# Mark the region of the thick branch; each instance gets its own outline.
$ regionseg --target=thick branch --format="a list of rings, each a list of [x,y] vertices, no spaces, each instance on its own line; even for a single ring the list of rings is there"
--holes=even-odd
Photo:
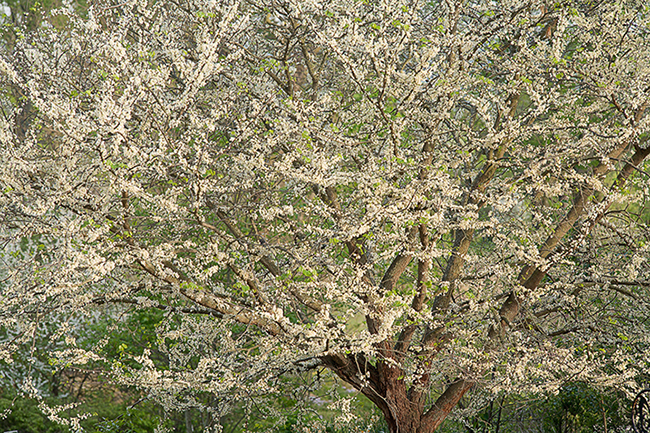
[[[374,403],[383,413],[389,412],[388,403],[383,395],[381,383],[377,369],[373,365],[368,362],[362,354],[353,354],[349,355],[335,354],[330,354],[323,357],[323,363],[339,377],[360,391]]]
[[[472,381],[464,380],[461,379],[451,384],[445,391],[436,401],[430,409],[426,412],[422,418],[421,427],[421,433],[429,433],[437,430],[451,410],[455,407],[464,395],[474,384]]]
[[[153,276],[175,286],[178,286],[180,293],[193,302],[204,307],[214,310],[214,311],[243,324],[249,324],[257,326],[261,329],[273,335],[278,335],[282,333],[282,329],[275,323],[254,314],[245,307],[236,306],[226,301],[204,289],[197,289],[189,284],[180,284],[180,280],[172,275],[160,275],[149,261],[141,260],[137,262],[149,273]]]
[[[584,186],[576,197],[573,205],[569,212],[557,227],[553,234],[547,238],[543,245],[539,249],[541,258],[547,258],[555,249],[564,237],[575,224],[580,216],[584,214],[589,198],[594,192],[593,188]],[[533,266],[527,266],[522,269],[518,279],[523,283],[531,278],[537,269]],[[639,162],[633,163],[632,167],[628,162],[619,175],[618,182],[625,181]],[[601,163],[593,169],[592,173],[594,177],[601,177],[607,173],[610,169],[608,164]],[[608,159],[617,159],[630,145],[626,141],[608,155]],[[531,285],[540,276],[538,275],[530,281]]]
[[[418,260],[418,265],[417,284],[418,292],[411,302],[411,308],[418,313],[422,310],[427,294],[427,286],[429,282],[429,272],[431,265],[431,259],[426,259],[422,260]],[[409,347],[414,333],[417,327],[415,323],[406,327],[400,334],[394,348],[394,353],[398,360],[403,360]],[[420,241],[422,246],[422,250],[425,251],[429,248],[429,236],[426,225],[423,224],[419,226]],[[413,317],[409,316],[406,320],[413,320]]]
[[[591,189],[586,189],[581,192],[569,214],[554,233],[545,243],[545,248],[553,247],[557,246],[562,239],[573,225],[581,214],[585,212],[585,204],[587,199],[586,192]],[[520,301],[513,291],[500,309],[501,324],[500,325],[500,333],[495,327],[491,327],[489,335],[492,338],[505,331],[505,327],[511,323],[518,314],[520,307]],[[634,171],[634,166],[639,166],[650,153],[650,146],[645,149],[637,148],[631,159],[631,162],[626,164],[617,177],[615,184],[616,188],[621,189],[629,177]],[[548,269],[542,270],[530,266],[523,269],[520,275],[520,280],[527,289],[536,289],[545,276]],[[605,206],[595,218],[589,222],[589,226],[586,227],[585,234],[589,233],[596,223],[602,219],[611,204]],[[601,164],[594,169],[594,172],[605,173],[608,167]],[[625,150],[622,145],[616,152]],[[572,250],[576,248],[580,242],[576,242]],[[550,251],[546,252],[547,257]],[[571,222],[571,226],[567,225]]]

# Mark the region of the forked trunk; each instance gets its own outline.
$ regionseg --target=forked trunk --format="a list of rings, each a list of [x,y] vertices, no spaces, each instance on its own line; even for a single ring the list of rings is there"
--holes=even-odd
[[[432,433],[436,431],[463,396],[473,386],[472,382],[461,380],[449,384],[447,388],[431,407],[425,407],[424,403],[427,395],[422,384],[414,385],[408,388],[404,380],[404,373],[401,369],[389,366],[382,362],[378,363],[376,367],[366,362],[362,355],[335,356],[327,356],[324,360],[326,365],[341,378],[358,389],[380,409],[389,428],[390,433]]]
[[[409,394],[413,397],[415,393],[401,394],[403,397],[395,398],[390,396],[386,396],[387,405],[382,408],[382,412],[389,428],[390,433],[431,433],[436,432],[449,414],[458,403],[462,397],[472,386],[471,382],[460,380],[449,385],[445,392],[437,399],[433,406],[425,411],[423,407],[411,401],[406,395]]]

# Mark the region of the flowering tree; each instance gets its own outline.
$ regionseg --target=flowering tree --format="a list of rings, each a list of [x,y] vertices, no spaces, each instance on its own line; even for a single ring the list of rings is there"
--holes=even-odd
[[[434,432],[470,388],[488,393],[553,391],[571,379],[633,391],[636,376],[648,373],[649,195],[647,168],[650,89],[650,13],[643,1],[379,1],[173,0],[93,4],[84,18],[61,9],[36,32],[23,34],[0,62],[5,93],[0,141],[1,233],[4,250],[0,302],[0,325],[12,335],[0,348],[4,363],[23,345],[29,346],[51,314],[73,320],[102,311],[113,316],[138,308],[165,312],[148,349],[111,359],[102,340],[95,344],[77,344],[74,327],[63,321],[57,336],[67,345],[49,353],[55,366],[107,362],[117,383],[137,386],[169,408],[192,406],[199,394],[242,396],[273,392],[273,377],[325,367],[379,407],[391,432]]]

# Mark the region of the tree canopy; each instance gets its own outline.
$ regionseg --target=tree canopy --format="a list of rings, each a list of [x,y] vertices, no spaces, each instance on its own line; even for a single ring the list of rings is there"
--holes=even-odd
[[[82,15],[65,8],[54,11],[36,30],[22,32],[0,58],[3,118],[0,133],[0,234],[4,251],[0,268],[1,362],[12,363],[20,350],[29,349],[49,321],[59,324],[47,356],[54,368],[97,362],[109,369],[116,383],[136,386],[170,410],[200,405],[198,395],[218,395],[217,413],[235,402],[274,392],[282,376],[325,368],[364,395],[382,411],[391,432],[434,432],[467,392],[489,399],[501,393],[552,392],[572,380],[634,392],[637,378],[649,374],[649,197],[650,10],[644,1],[565,1],[223,0],[105,1],[94,2]],[[118,355],[106,349],[109,338],[83,339],[84,324],[101,314],[118,320],[141,311],[157,311],[162,317],[147,348]],[[22,390],[39,398],[31,369],[22,377]]]

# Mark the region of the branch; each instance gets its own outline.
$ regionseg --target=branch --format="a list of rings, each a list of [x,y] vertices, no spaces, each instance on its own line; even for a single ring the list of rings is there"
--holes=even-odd
[[[543,257],[549,256],[551,252],[560,242],[581,215],[585,213],[587,201],[594,189],[586,188],[581,191],[568,215],[558,227],[553,235],[548,238],[540,252]],[[501,320],[499,332],[495,326],[491,327],[489,333],[491,339],[505,331],[505,327],[514,320],[520,309],[520,302],[514,290],[502,306],[499,313]],[[650,153],[650,147],[643,149],[636,147],[636,151],[633,155],[630,162],[626,164],[618,175],[614,185],[620,190],[625,184],[630,175],[634,172],[634,167],[640,165]],[[530,290],[537,288],[546,274],[550,265],[543,270],[533,266],[527,266],[522,269],[519,278],[523,285]],[[572,248],[561,254],[565,255],[577,248],[581,241],[604,216],[612,203],[608,203],[596,217],[590,220],[584,228],[581,239],[575,242]],[[610,169],[603,163],[594,168],[594,174],[603,175]],[[627,148],[627,143],[614,150],[610,156],[617,157]]]
[[[422,310],[427,294],[427,285],[430,281],[429,276],[429,270],[431,266],[431,259],[418,260],[418,269],[417,280],[418,294],[412,299],[411,308],[418,313]],[[416,329],[417,325],[413,323],[402,330],[394,347],[394,352],[398,361],[403,361]],[[427,250],[429,246],[429,237],[426,225],[423,224],[418,227],[423,252]],[[409,315],[406,321],[415,319]]]
[[[237,226],[230,221],[225,213],[221,210],[217,210],[216,214],[224,225],[225,225],[234,237],[239,241],[243,241],[246,237]],[[269,270],[276,277],[282,274],[279,268],[272,258],[267,255],[263,255],[260,259],[259,262]],[[209,228],[216,232],[217,228],[208,224],[203,223],[201,224]],[[267,242],[258,235],[260,242]]]
[[[226,301],[204,289],[197,289],[188,284],[180,284],[180,280],[172,275],[159,275],[151,263],[145,260],[138,261],[142,268],[153,276],[179,288],[180,293],[193,302],[204,307],[211,309],[227,318],[229,318],[243,324],[248,324],[257,326],[261,329],[273,335],[281,335],[283,330],[278,324],[256,315],[246,307],[232,305],[231,303]]]
[[[620,285],[627,286],[650,287],[650,281],[626,281],[614,279],[610,280],[605,281],[612,284],[614,284]],[[600,283],[598,282],[594,281],[596,283]]]
[[[325,365],[338,376],[346,382],[352,385],[374,403],[384,413],[390,412],[388,402],[382,394],[381,390],[382,388],[378,370],[361,354],[352,354],[348,355],[336,354],[328,354],[322,358]]]
[[[423,416],[421,422],[422,425],[427,425],[429,431],[435,431],[442,423],[451,410],[455,407],[466,392],[470,390],[474,383],[475,382],[463,379],[460,379],[448,386],[442,395],[437,399],[433,405]]]
[[[465,261],[465,257],[473,239],[474,229],[466,229],[468,230],[457,229],[455,233],[455,239],[452,254],[443,273],[442,281],[449,282],[449,289],[435,298],[431,313],[443,313],[448,309],[455,285],[455,281],[460,277]],[[475,204],[479,210],[486,202],[477,201],[474,197],[483,193],[495,174],[498,167],[497,161],[504,156],[506,149],[506,144],[502,144],[495,152],[490,152],[491,160],[476,178],[466,196],[465,204]],[[423,342],[427,341],[431,344],[435,344],[437,338],[431,338],[434,331],[428,330],[423,337]]]
[[[253,274],[249,272],[245,272],[240,269],[232,263],[227,263],[228,268],[232,270],[234,274],[247,284],[247,285],[253,293],[257,301],[262,305],[266,306],[268,305],[268,301],[266,297],[262,292],[259,285],[257,280]]]
[[[104,296],[93,299],[91,302],[99,305],[107,303],[118,303],[136,305],[143,305],[149,307],[151,307],[165,311],[180,312],[189,314],[210,315],[220,318],[225,317],[217,311],[210,309],[204,309],[184,307],[176,307],[152,301],[151,304],[140,302],[136,300],[128,298],[119,298],[109,299]]]
[[[650,287],[650,281],[624,281],[613,279],[612,280],[598,281],[585,281],[586,284],[596,285],[608,285],[608,289],[609,288],[619,293],[629,297],[635,300],[640,302],[645,301],[645,298],[638,295],[620,286],[645,287]]]
[[[320,312],[323,304],[320,302],[302,294],[292,288],[288,288],[289,292],[304,305],[316,312]],[[243,242],[246,238],[239,228],[229,220],[223,211],[218,210],[216,213],[219,218],[238,241]],[[277,277],[281,275],[281,272],[279,268],[271,257],[267,255],[263,255],[258,261],[274,276]],[[199,220],[201,225],[215,232],[219,232],[218,228],[212,225]],[[267,243],[262,237],[258,235],[260,242]],[[250,286],[252,290],[257,290]]]
[[[413,257],[408,250],[408,246],[413,242],[418,232],[418,227],[413,226],[407,233],[407,247],[395,257],[384,274],[381,281],[380,286],[382,293],[383,293],[393,290],[397,283],[400,277],[406,269]]]

